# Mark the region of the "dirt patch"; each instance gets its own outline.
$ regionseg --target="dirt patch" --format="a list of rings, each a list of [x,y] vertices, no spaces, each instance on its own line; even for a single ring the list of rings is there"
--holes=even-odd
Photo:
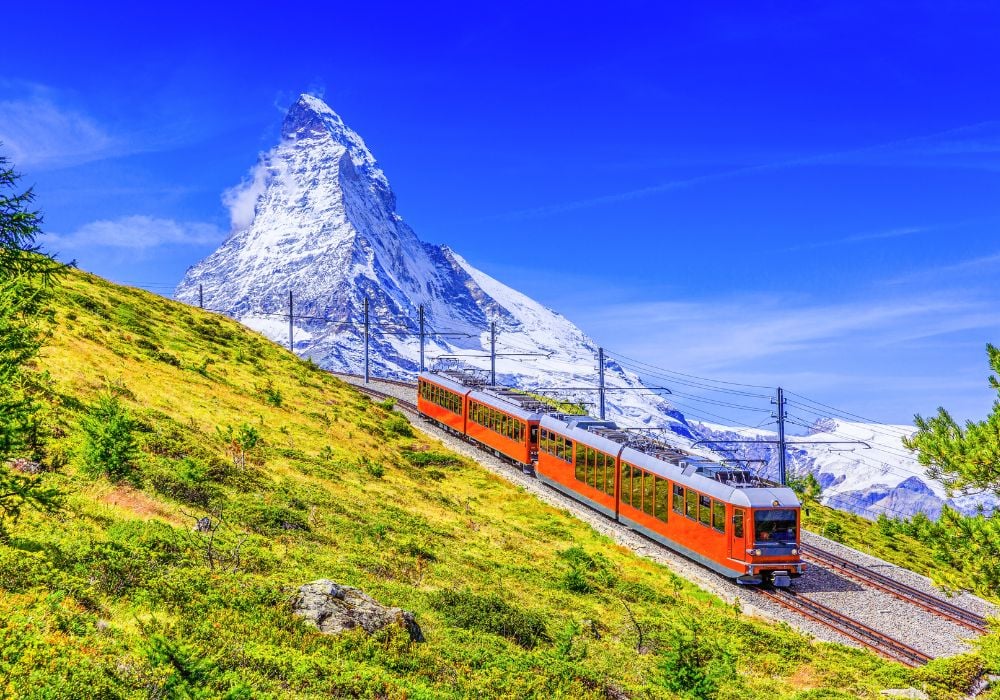
[[[126,486],[119,486],[114,488],[100,498],[103,503],[128,510],[144,519],[157,518],[169,521],[173,521],[173,516],[158,503],[141,492]]]

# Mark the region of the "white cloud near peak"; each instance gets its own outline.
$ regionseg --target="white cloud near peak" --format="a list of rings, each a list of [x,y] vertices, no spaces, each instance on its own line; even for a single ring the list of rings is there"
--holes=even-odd
[[[255,215],[257,202],[266,189],[268,177],[268,169],[262,159],[251,170],[248,177],[239,184],[223,192],[222,203],[229,209],[232,231],[238,231],[248,228],[253,221]]]

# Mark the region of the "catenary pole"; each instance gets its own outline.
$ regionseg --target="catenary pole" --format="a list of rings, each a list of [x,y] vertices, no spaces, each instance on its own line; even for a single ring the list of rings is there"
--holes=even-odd
[[[203,309],[204,309],[203,290],[203,285],[199,283],[199,307]]]
[[[419,323],[420,345],[420,357],[419,368],[422,373],[425,369],[424,353],[425,339],[425,330],[424,309],[423,305],[419,305]]]
[[[599,350],[599,416],[603,421],[605,418],[605,384],[604,361],[604,350],[602,346]]]
[[[778,387],[776,393],[776,398],[771,401],[776,405],[777,409],[774,416],[777,420],[778,432],[778,481],[780,485],[785,486],[787,482],[786,459],[785,418],[786,418],[785,405],[785,400],[782,387]]]
[[[368,384],[370,380],[369,361],[370,352],[369,351],[369,299],[366,295],[364,299],[364,343],[365,383]]]
[[[289,326],[289,350],[294,353],[293,318],[294,320],[293,311],[293,294],[292,290],[289,290],[288,295],[288,304]]]
[[[491,324],[490,332],[491,336],[490,344],[491,350],[491,386],[496,386],[496,323],[494,320]]]

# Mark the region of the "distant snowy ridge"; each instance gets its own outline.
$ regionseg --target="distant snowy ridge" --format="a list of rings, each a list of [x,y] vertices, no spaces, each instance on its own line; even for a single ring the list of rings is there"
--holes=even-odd
[[[980,496],[949,497],[941,483],[927,477],[925,468],[903,444],[903,438],[912,436],[917,430],[912,426],[866,423],[827,419],[816,423],[806,436],[787,436],[786,465],[790,476],[813,473],[823,488],[821,500],[825,504],[873,519],[883,513],[891,517],[908,517],[920,512],[937,519],[944,504],[967,514],[974,514],[981,505],[989,512],[996,507],[997,500]],[[773,442],[777,440],[777,433],[767,430],[732,427],[706,423],[696,423],[692,426],[707,438],[719,440],[718,446],[742,457],[763,462],[762,472],[773,479],[777,473],[777,449]],[[761,440],[761,445],[725,445],[727,440]]]

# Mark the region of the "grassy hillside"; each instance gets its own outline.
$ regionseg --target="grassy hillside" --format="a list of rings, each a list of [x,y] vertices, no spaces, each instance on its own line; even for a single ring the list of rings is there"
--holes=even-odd
[[[9,528],[10,540],[0,543],[0,695],[8,697],[472,697],[657,698],[661,697],[792,698],[875,697],[881,688],[922,685],[944,697],[961,684],[958,662],[939,662],[914,672],[857,650],[807,640],[784,625],[765,624],[698,590],[663,568],[623,550],[567,514],[550,507],[413,431],[402,417],[234,322],[81,273],[72,273],[56,293],[49,341],[37,365],[45,377],[50,470],[43,480],[65,492],[63,511],[54,515],[31,512]],[[324,637],[289,615],[289,598],[299,584],[323,577],[361,588],[382,602],[414,611],[427,641],[416,645],[400,630]],[[87,443],[80,422],[95,415],[102,398],[126,408],[139,451],[111,480],[84,467]],[[225,521],[211,541],[192,526],[205,515]],[[239,435],[258,434],[260,441],[243,455]]]

